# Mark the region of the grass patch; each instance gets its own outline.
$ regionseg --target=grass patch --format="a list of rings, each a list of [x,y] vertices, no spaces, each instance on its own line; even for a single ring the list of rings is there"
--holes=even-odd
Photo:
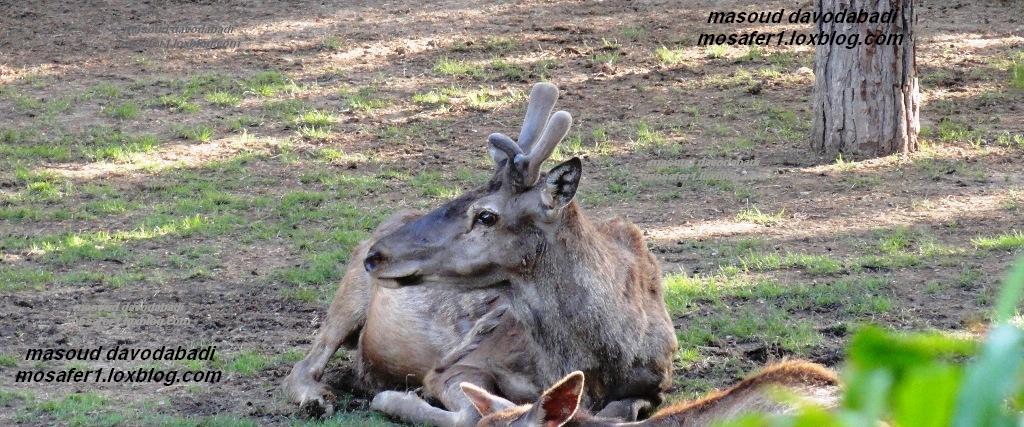
[[[264,105],[264,110],[268,116],[288,125],[292,124],[301,112],[308,109],[302,101],[297,99],[269,102]]]
[[[742,56],[738,58],[738,61],[745,62],[750,62],[757,61],[761,60],[764,56],[764,51],[761,47],[754,45],[756,46],[750,46],[747,50]]]
[[[304,266],[288,268],[275,272],[274,277],[292,287],[283,291],[286,297],[306,302],[316,302],[329,298],[329,293],[323,289],[335,280],[341,277],[343,265],[349,259],[350,249],[344,249],[325,252],[314,255]]]
[[[620,31],[624,38],[632,41],[636,41],[641,38],[648,34],[648,30],[641,26],[631,26],[627,27],[623,27]]]
[[[295,93],[301,89],[288,76],[281,72],[277,71],[265,71],[256,74],[252,77],[244,82],[244,86],[247,92],[252,93],[261,97],[273,97],[283,93]]]
[[[296,119],[297,124],[306,126],[329,127],[333,126],[338,121],[337,116],[330,112],[322,110],[312,109],[314,110],[309,110],[299,115]]]
[[[33,400],[34,396],[30,393],[26,391],[16,390],[18,391],[12,391],[0,389],[0,406],[7,406],[5,407],[13,406],[14,401],[25,401],[29,402]]]
[[[453,76],[463,76],[477,78],[481,78],[485,76],[485,71],[482,66],[463,60],[451,59],[446,57],[438,60],[433,69],[436,72],[442,75]]]
[[[336,51],[341,50],[344,46],[344,40],[339,37],[331,35],[324,38],[321,42],[321,48],[325,50]]]
[[[16,367],[18,359],[16,356],[5,354],[0,354],[0,367]]]
[[[57,162],[70,160],[72,157],[71,151],[68,147],[55,145],[12,145],[0,144],[0,157],[5,157],[13,159],[36,161],[40,160],[57,161]]]
[[[1001,146],[1012,148],[1024,148],[1024,134],[1018,133],[1010,133],[1009,131],[1005,131],[998,134],[996,138],[996,143]]]
[[[591,62],[595,64],[599,64],[614,65],[620,58],[620,53],[616,51],[605,51],[591,55]]]
[[[34,129],[28,128],[24,129],[12,128],[4,128],[0,133],[0,143],[7,144],[23,144],[30,143],[39,139],[40,135],[39,132]]]
[[[186,95],[181,94],[177,95],[173,94],[165,95],[158,98],[158,103],[163,106],[178,112],[193,113],[199,111],[199,105],[191,101],[191,97]]]
[[[214,134],[213,128],[207,125],[200,124],[190,127],[183,127],[178,130],[177,135],[181,138],[204,143],[209,141],[213,138]]]
[[[733,337],[741,342],[760,342],[776,345],[788,351],[803,355],[813,347],[821,343],[822,337],[811,321],[795,318],[780,310],[766,307],[761,310],[750,308],[728,309],[724,311],[715,311],[706,315],[691,319],[677,334],[680,348],[690,348],[718,343],[723,337]]]
[[[494,52],[506,52],[512,50],[515,46],[515,42],[511,37],[491,36],[485,36],[481,42],[482,46],[485,51]]]
[[[42,290],[45,284],[52,282],[53,278],[53,274],[46,270],[23,267],[0,267],[0,292],[9,292],[29,289],[34,290]]]
[[[260,118],[250,115],[243,115],[235,117],[226,120],[226,124],[229,130],[236,133],[241,133],[251,128],[259,127],[263,122]]]
[[[320,160],[335,164],[345,162],[350,162],[354,163],[365,162],[367,159],[365,155],[347,153],[342,150],[330,147],[324,147],[315,151],[315,157]]]
[[[642,121],[636,125],[636,133],[632,143],[638,149],[650,153],[672,155],[678,155],[681,151],[681,145],[673,143],[663,134],[655,129],[646,122]]]
[[[448,199],[457,196],[458,189],[447,186],[440,172],[432,171],[424,171],[412,177],[408,183],[411,187],[418,191],[421,196],[437,199]]]
[[[744,274],[736,274],[724,268],[720,273],[707,276],[679,274],[671,274],[664,277],[666,307],[672,316],[683,316],[699,311],[708,306],[710,311],[727,310],[738,304],[753,302],[764,302],[773,307],[778,307],[791,312],[799,312],[823,310],[837,311],[860,318],[870,318],[890,311],[895,303],[881,292],[890,288],[890,284],[883,277],[867,276],[846,277],[819,283],[782,283],[774,280],[759,278]]]
[[[251,376],[261,371],[271,363],[271,358],[254,351],[244,351],[237,354],[229,361],[225,365],[226,370],[237,373],[244,376]]]
[[[498,90],[491,88],[484,88],[482,87],[476,90],[470,91],[464,93],[466,105],[471,108],[477,110],[486,111],[496,109],[525,99],[525,93],[519,89]]]
[[[122,91],[121,87],[113,83],[103,82],[95,85],[87,91],[87,94],[91,96],[96,96],[109,99],[117,98],[121,95]]]
[[[306,138],[317,140],[327,139],[330,135],[334,125],[338,122],[337,116],[330,112],[326,111],[313,109],[304,112],[298,115],[295,120],[300,135]]]
[[[350,88],[342,89],[342,94],[346,105],[350,110],[366,113],[382,108],[388,105],[388,101],[378,96],[374,87],[365,86],[354,90]]]
[[[133,119],[137,117],[139,113],[139,106],[133,102],[130,101],[118,104],[106,109],[107,115],[114,118],[124,120]]]
[[[1020,61],[1014,61],[1010,66],[1009,73],[1010,85],[1015,88],[1020,89],[1024,89],[1024,58]],[[1024,56],[1023,54],[1018,56]]]
[[[96,127],[89,130],[87,146],[83,148],[84,154],[89,158],[95,160],[109,160],[119,162],[130,161],[135,154],[152,152],[158,144],[158,140],[153,135],[129,135],[118,129],[103,127]]]
[[[19,194],[7,200],[51,201],[63,196],[70,190],[70,184],[61,180],[54,174],[47,172],[40,172],[32,171],[22,166],[16,166],[14,176],[16,185],[22,186],[23,190]]]
[[[158,144],[156,138],[150,135],[144,135],[140,136],[127,136],[117,145],[93,148],[90,152],[91,157],[103,160],[110,160],[118,162],[122,162],[129,161],[135,154],[152,152]]]
[[[964,124],[947,119],[941,119],[938,124],[936,133],[939,140],[946,143],[965,142],[969,143],[974,146],[979,146],[983,143],[983,138],[981,133]]]
[[[223,230],[230,218],[208,218],[195,215],[183,218],[172,218],[161,216],[152,216],[147,223],[132,230],[56,234],[28,237],[11,237],[4,240],[4,245],[13,250],[22,250],[33,256],[38,256],[47,261],[65,265],[85,260],[109,260],[122,261],[128,256],[123,244],[134,241],[155,239],[165,236],[187,237],[199,233],[217,233]]]
[[[756,206],[752,206],[744,209],[737,213],[736,218],[737,221],[748,222],[768,227],[781,224],[784,220],[784,208],[777,213],[763,212]]]
[[[1024,234],[1018,230],[1014,230],[1009,232],[993,236],[980,236],[972,239],[972,243],[979,249],[992,250],[1016,250],[1024,247]]]
[[[705,47],[705,57],[711,59],[719,59],[727,57],[728,47],[724,45],[711,45]]]
[[[241,102],[241,97],[230,92],[219,91],[205,94],[205,100],[211,104],[220,107],[237,107]]]
[[[110,408],[111,404],[109,399],[95,392],[88,392],[84,393],[72,393],[58,399],[48,400],[28,405],[28,413],[20,414],[15,418],[25,418],[21,421],[38,421],[39,417],[44,415],[55,418],[61,425],[78,426],[112,427],[125,424],[127,420],[125,415]]]
[[[500,58],[498,58],[491,61],[489,67],[498,73],[504,78],[513,81],[524,81],[529,76],[530,72],[527,68],[518,64],[512,63]]]
[[[684,49],[670,49],[661,44],[655,51],[655,57],[660,64],[668,66],[679,64],[684,60]]]
[[[811,275],[827,275],[836,274],[844,271],[843,263],[828,256],[802,253],[786,253],[782,255],[775,253],[759,253],[752,250],[746,254],[739,257],[738,262],[741,267],[749,271],[767,271],[794,268],[800,269]]]
[[[427,92],[415,94],[412,97],[413,103],[420,105],[442,106],[450,104],[450,98],[446,90],[433,89]]]
[[[942,256],[953,256],[964,255],[964,249],[954,248],[942,245],[932,240],[922,238],[919,234],[907,228],[898,228],[884,233],[880,236],[876,245],[871,249],[872,254],[851,261],[853,267],[860,267],[875,270],[890,270],[920,265],[926,259]]]

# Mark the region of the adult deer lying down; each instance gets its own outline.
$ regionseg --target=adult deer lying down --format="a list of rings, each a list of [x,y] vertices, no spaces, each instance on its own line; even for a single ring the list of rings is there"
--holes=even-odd
[[[706,426],[756,412],[768,414],[786,414],[798,409],[795,405],[779,402],[780,394],[787,394],[802,401],[829,408],[837,405],[840,391],[838,377],[825,367],[813,363],[798,361],[788,361],[771,366],[725,390],[711,393],[699,399],[682,402],[659,411],[645,421],[631,422],[593,416],[578,408],[585,375],[578,371],[570,374],[550,388],[532,405],[517,405],[503,398],[492,394],[469,383],[462,383],[461,387],[483,417],[476,427],[545,427],[572,426],[606,427],[617,426],[674,426],[689,427]]]
[[[542,174],[540,168],[569,130],[572,116],[563,111],[551,114],[559,92],[552,84],[534,85],[518,142],[498,133],[488,137],[496,170],[489,182],[423,215],[399,214],[381,224],[370,239],[357,247],[323,325],[307,356],[295,365],[284,384],[290,398],[312,412],[330,412],[332,395],[321,379],[326,364],[339,345],[354,346],[362,386],[374,391],[402,389],[422,383],[424,396],[394,391],[381,391],[370,406],[406,421],[444,426],[472,426],[481,417],[458,386],[465,381],[516,402],[532,402],[548,384],[577,369],[589,376],[582,404],[603,414],[636,419],[637,413],[658,404],[671,382],[671,360],[677,346],[674,331],[663,301],[660,270],[637,227],[619,218],[600,223],[590,220],[573,200],[582,174],[581,160],[573,158]],[[444,408],[431,407],[424,398],[438,400]]]

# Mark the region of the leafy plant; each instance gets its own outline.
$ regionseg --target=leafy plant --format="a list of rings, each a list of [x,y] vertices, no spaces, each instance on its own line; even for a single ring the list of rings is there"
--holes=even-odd
[[[1024,289],[1024,258],[1020,258],[1011,272],[997,303],[992,325],[984,341],[979,342],[935,332],[908,334],[888,331],[875,327],[864,327],[853,338],[847,351],[847,363],[843,374],[845,390],[841,406],[837,410],[829,412],[817,407],[806,407],[798,415],[777,417],[753,415],[725,424],[731,426],[848,426],[852,427],[886,425],[896,426],[957,427],[984,426],[1018,426],[1024,421],[1024,368],[1024,332],[1020,328],[1018,309]]]

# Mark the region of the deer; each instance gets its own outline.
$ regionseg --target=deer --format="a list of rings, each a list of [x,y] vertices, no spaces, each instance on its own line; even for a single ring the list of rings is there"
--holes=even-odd
[[[359,388],[375,393],[369,407],[406,422],[442,426],[475,426],[481,414],[458,386],[465,381],[512,401],[530,402],[540,395],[546,385],[575,370],[585,372],[589,379],[581,404],[604,415],[634,420],[659,405],[671,383],[672,358],[677,348],[676,334],[664,303],[660,266],[648,249],[639,227],[622,218],[600,221],[590,220],[574,199],[582,176],[582,161],[575,156],[542,173],[541,166],[568,132],[573,120],[567,111],[552,112],[560,92],[550,83],[536,83],[531,90],[518,140],[497,132],[487,138],[495,169],[489,181],[426,213],[398,212],[380,224],[368,239],[356,246],[324,321],[305,357],[295,364],[283,384],[288,397],[309,415],[328,416],[333,410],[334,394],[321,380],[328,361],[341,346],[352,349]],[[418,385],[420,393],[400,391]]]
[[[774,364],[726,389],[713,392],[694,400],[683,401],[658,411],[646,420],[630,422],[591,415],[578,407],[586,376],[579,370],[568,375],[549,388],[532,404],[519,405],[464,381],[460,386],[482,416],[476,427],[557,427],[561,426],[602,427],[630,426],[635,427],[702,427],[732,420],[754,413],[773,415],[793,414],[803,405],[809,404],[828,409],[836,408],[839,400],[840,384],[837,374],[822,365],[800,360],[790,360]]]

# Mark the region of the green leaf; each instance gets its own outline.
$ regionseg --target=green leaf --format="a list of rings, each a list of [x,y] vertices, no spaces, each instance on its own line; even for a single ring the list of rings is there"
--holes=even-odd
[[[889,369],[883,369],[863,370],[849,366],[846,373],[846,389],[844,394],[843,407],[859,412],[863,420],[877,420],[886,412],[888,405],[888,397],[894,380],[892,373]],[[860,425],[861,421],[854,424]]]
[[[964,383],[957,400],[956,411],[953,426],[958,427],[987,426],[1014,426],[1013,417],[1005,411],[1007,398],[1014,390],[1014,386],[1020,387],[1018,374],[1024,354],[1024,332],[1011,325],[1002,325],[991,331],[979,357],[966,368]]]
[[[977,345],[974,341],[956,338],[938,333],[898,334],[885,331],[876,327],[865,327],[852,338],[848,351],[848,361],[856,367],[867,370],[882,368],[893,369],[893,374],[899,374],[905,369],[949,357],[969,355],[975,352]]]
[[[962,378],[962,367],[948,364],[931,364],[912,368],[907,371],[902,382],[897,385],[894,391],[893,416],[898,425],[920,427],[944,427],[949,425],[952,419],[957,392]]]
[[[997,304],[995,316],[995,322],[1000,323],[1007,321],[1016,313],[1018,305],[1024,292],[1024,257],[1020,257],[1011,271],[1000,294]]]

